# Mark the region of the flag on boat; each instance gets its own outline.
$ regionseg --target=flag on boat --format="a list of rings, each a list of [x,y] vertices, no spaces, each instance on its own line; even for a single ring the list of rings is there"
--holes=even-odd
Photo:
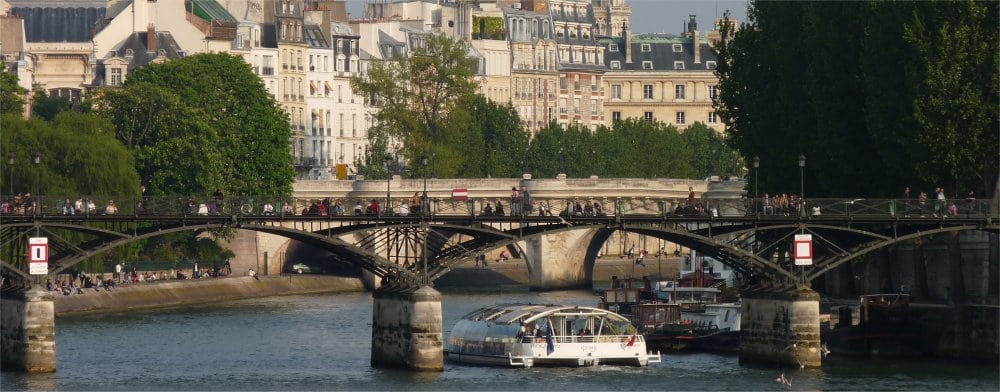
[[[629,341],[628,340],[627,346],[630,347],[634,346],[635,343],[637,339],[637,335],[635,334],[633,334]]]
[[[546,342],[547,354],[548,355],[552,354],[554,351],[554,342],[552,332],[551,324],[547,326],[547,328],[545,338]]]

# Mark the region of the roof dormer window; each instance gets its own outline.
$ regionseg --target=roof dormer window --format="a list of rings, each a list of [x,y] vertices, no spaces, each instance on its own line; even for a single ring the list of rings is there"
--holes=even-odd
[[[674,69],[677,70],[681,70],[685,69],[684,62],[682,61],[674,61]]]
[[[641,52],[651,52],[651,48],[650,44],[641,44],[640,48]]]
[[[652,61],[643,61],[642,64],[642,69],[647,70],[651,70],[653,69],[653,65]]]
[[[677,53],[681,53],[682,51],[682,45],[680,44],[673,44],[672,47],[673,52]]]

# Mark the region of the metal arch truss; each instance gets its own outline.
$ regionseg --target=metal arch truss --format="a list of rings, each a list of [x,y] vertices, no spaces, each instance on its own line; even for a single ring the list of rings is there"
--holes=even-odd
[[[657,215],[584,217],[478,217],[474,216],[394,217],[355,216],[347,217],[243,217],[233,216],[163,217],[139,215],[83,218],[52,216],[29,217],[0,224],[0,266],[10,288],[10,278],[28,283],[27,241],[30,236],[42,235],[50,238],[49,274],[57,274],[86,259],[135,241],[175,232],[236,228],[271,233],[329,250],[342,261],[358,266],[384,279],[383,285],[408,287],[431,282],[446,273],[455,265],[490,249],[512,246],[536,236],[583,228],[600,229],[603,239],[616,230],[648,235],[694,249],[733,268],[744,284],[768,282],[772,284],[806,284],[842,264],[876,250],[907,240],[939,233],[973,230],[1000,231],[996,219],[935,220],[925,219],[909,221],[848,219],[744,216],[730,217],[672,217]],[[814,260],[811,266],[797,267],[789,255],[792,239],[795,233],[810,233],[814,239]]]

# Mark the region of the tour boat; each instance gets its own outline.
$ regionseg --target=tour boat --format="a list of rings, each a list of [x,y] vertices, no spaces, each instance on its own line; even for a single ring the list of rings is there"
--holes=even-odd
[[[621,365],[646,366],[649,362],[661,362],[659,353],[647,353],[644,338],[627,319],[613,312],[590,307],[530,304],[508,304],[478,309],[462,317],[454,326],[449,336],[445,351],[446,358],[457,363],[511,367]]]

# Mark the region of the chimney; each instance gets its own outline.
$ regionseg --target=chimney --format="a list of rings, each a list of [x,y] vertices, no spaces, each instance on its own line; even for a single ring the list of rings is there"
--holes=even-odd
[[[701,64],[700,53],[700,35],[698,30],[693,30],[693,40],[694,62],[696,64]]]
[[[632,64],[632,51],[631,53],[632,35],[628,30],[627,25],[624,21],[622,25],[623,27],[622,32],[625,43],[624,47],[625,55],[625,64]]]
[[[154,24],[150,23],[147,27],[147,42],[146,44],[148,52],[157,52],[157,41],[155,28]]]

